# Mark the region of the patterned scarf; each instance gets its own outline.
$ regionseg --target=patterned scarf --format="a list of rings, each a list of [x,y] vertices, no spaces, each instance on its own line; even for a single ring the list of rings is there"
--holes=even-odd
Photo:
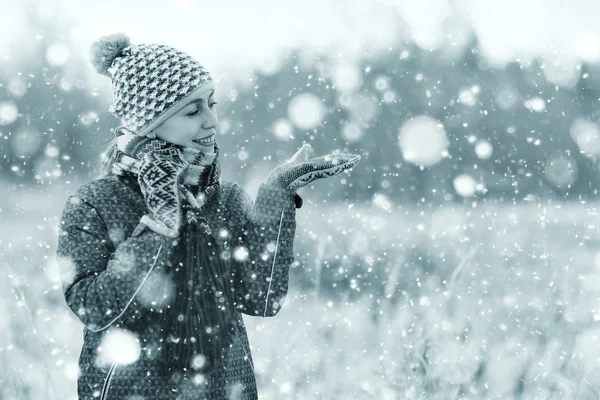
[[[192,191],[197,202],[196,208],[201,208],[207,198],[211,196],[217,189],[221,182],[220,157],[219,155],[220,149],[217,141],[215,140],[213,153],[208,153],[198,149],[183,147],[176,145],[181,151],[182,159],[190,163],[185,176],[184,185]],[[152,148],[150,144],[153,140],[127,133],[123,130],[118,130],[117,147],[116,158],[112,168],[113,175],[128,175],[137,177],[140,160],[145,152]]]
[[[211,231],[207,220],[202,214],[202,207],[220,185],[219,146],[215,140],[215,153],[209,153],[190,148],[182,148],[182,157],[191,163],[184,183],[190,189],[197,204],[182,197],[185,222],[180,232],[180,236],[168,273],[175,283],[175,289],[172,303],[164,310],[162,319],[164,351],[163,364],[166,370],[196,370],[203,373],[208,373],[220,365],[223,359],[224,351],[233,341],[236,329],[237,314],[235,308],[231,272],[221,257],[221,250]],[[117,143],[117,155],[113,170],[113,174],[136,176],[143,148],[140,143],[148,143],[141,138],[127,133],[119,136]]]

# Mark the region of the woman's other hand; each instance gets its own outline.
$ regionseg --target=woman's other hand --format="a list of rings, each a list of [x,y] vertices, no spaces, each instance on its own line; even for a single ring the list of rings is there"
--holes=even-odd
[[[277,167],[270,173],[266,183],[295,191],[304,186],[317,179],[332,177],[356,165],[361,159],[360,155],[341,153],[335,153],[311,159],[309,158],[313,148],[306,142],[290,159]]]
[[[164,142],[153,144],[142,153],[139,165],[138,181],[149,212],[148,218],[166,228],[165,234],[176,237],[183,223],[182,199],[184,194],[190,202],[188,195],[189,191],[182,185],[186,170],[190,164],[181,157],[180,149],[175,146],[165,146]]]

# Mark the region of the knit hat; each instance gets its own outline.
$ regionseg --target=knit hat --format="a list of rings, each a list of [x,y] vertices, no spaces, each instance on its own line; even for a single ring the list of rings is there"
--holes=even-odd
[[[108,110],[121,120],[124,128],[140,136],[146,136],[149,132],[185,106],[205,85],[213,81],[206,69],[189,55],[166,45],[154,44],[131,45],[128,35],[120,33],[101,37],[91,45],[91,62],[98,72],[112,79],[113,91],[113,103]]]

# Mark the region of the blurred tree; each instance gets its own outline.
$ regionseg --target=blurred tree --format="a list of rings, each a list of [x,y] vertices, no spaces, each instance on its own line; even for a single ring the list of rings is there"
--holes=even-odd
[[[243,143],[257,159],[272,156],[272,160],[281,162],[298,148],[303,140],[309,141],[321,155],[335,148],[364,155],[363,160],[352,172],[352,188],[338,184],[340,180],[330,180],[318,191],[330,198],[370,201],[376,193],[384,194],[396,202],[433,203],[490,198],[509,201],[522,201],[531,197],[577,198],[595,194],[599,182],[593,157],[582,153],[569,133],[575,118],[598,119],[589,105],[599,87],[595,73],[576,88],[558,88],[546,79],[541,64],[535,61],[527,65],[515,62],[502,69],[490,67],[480,58],[474,40],[461,56],[450,59],[441,52],[426,51],[408,42],[382,55],[362,60],[354,66],[360,75],[360,86],[349,91],[335,87],[334,82],[350,78],[336,75],[336,60],[326,55],[304,69],[298,66],[298,52],[289,54],[277,72],[268,76],[257,75],[254,88],[239,93],[229,112],[237,117],[236,132],[253,140]],[[405,122],[422,115],[430,117],[442,124],[448,138],[448,157],[431,166],[414,165],[405,159],[399,146],[399,130]],[[282,141],[275,139],[273,124],[278,119],[292,120],[290,107],[295,97],[307,92],[317,97],[328,113],[314,129],[294,129],[294,139]],[[469,176],[479,185],[471,197],[464,190],[455,186],[455,179],[461,175]],[[279,150],[271,155],[273,147],[263,145],[275,141]],[[421,151],[431,144],[423,142]]]
[[[319,55],[309,62],[301,62],[304,54],[299,50],[290,52],[276,69],[267,73],[255,72],[250,84],[232,91],[219,109],[224,133],[219,139],[224,151],[223,171],[245,181],[258,171],[260,175],[287,159],[306,141],[313,145],[316,157],[337,150],[362,154],[364,160],[354,168],[349,179],[344,176],[319,183],[317,196],[337,201],[371,202],[376,195],[384,195],[392,201],[424,204],[482,199],[520,201],[531,197],[580,198],[596,194],[599,182],[595,154],[583,153],[574,139],[573,124],[580,120],[580,146],[592,146],[595,139],[600,144],[600,129],[597,124],[598,112],[593,106],[600,87],[597,66],[582,65],[580,81],[572,88],[559,88],[547,80],[540,62],[515,62],[501,69],[488,66],[478,53],[475,39],[461,53],[450,57],[443,52],[426,51],[409,42],[401,42],[389,52],[340,65],[337,55]],[[13,45],[13,56],[0,65],[0,132],[3,157],[0,163],[0,174],[27,184],[40,179],[89,173],[118,121],[108,113],[109,95],[90,86],[90,64],[69,41],[73,24],[55,17],[44,17],[31,5],[23,29],[33,40]],[[432,165],[418,165],[407,160],[400,147],[399,135],[404,123],[424,115],[442,125],[447,138],[447,155]],[[432,144],[425,141],[415,151],[427,150]],[[475,189],[461,187],[465,184],[479,184]],[[460,181],[455,179],[465,176],[473,178]]]
[[[100,110],[107,110],[107,104],[88,83],[86,69],[90,68],[88,61],[81,56],[69,39],[74,23],[58,19],[58,12],[51,16],[41,12],[35,4],[29,4],[21,33],[14,35],[20,38],[19,42],[13,42],[5,63],[0,64],[0,138],[0,150],[3,156],[0,162],[0,174],[7,179],[29,184],[42,180],[52,180],[87,173],[92,160],[98,157],[97,148],[108,136],[110,120],[100,123]],[[31,38],[25,43],[21,42],[24,37]]]

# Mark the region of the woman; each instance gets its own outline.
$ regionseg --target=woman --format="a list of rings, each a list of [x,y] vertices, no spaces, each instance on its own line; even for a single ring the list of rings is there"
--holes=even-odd
[[[69,197],[62,215],[57,250],[66,302],[84,325],[84,344],[79,358],[78,399],[257,399],[257,390],[248,340],[241,314],[264,317],[275,316],[281,308],[287,291],[289,268],[294,259],[295,211],[303,203],[295,191],[316,179],[334,176],[355,165],[361,156],[346,154],[309,159],[311,148],[306,143],[290,160],[275,168],[260,188],[254,202],[239,184],[220,180],[219,147],[214,137],[218,124],[214,101],[215,87],[209,73],[189,55],[162,44],[132,45],[125,34],[107,35],[92,45],[92,62],[97,70],[112,79],[114,102],[109,110],[122,121],[114,147],[104,162],[107,174],[82,186]]]

